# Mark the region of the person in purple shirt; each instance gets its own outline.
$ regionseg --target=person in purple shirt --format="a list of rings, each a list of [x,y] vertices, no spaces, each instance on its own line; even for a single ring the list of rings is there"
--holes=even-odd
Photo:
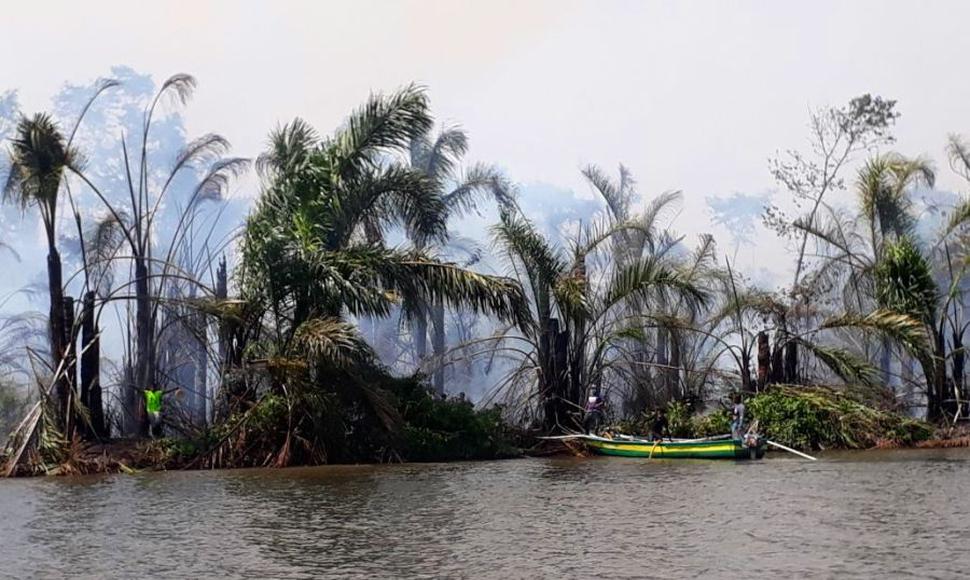
[[[584,410],[585,414],[583,424],[586,434],[590,434],[597,429],[602,418],[604,402],[600,395],[598,388],[594,393],[589,396]]]

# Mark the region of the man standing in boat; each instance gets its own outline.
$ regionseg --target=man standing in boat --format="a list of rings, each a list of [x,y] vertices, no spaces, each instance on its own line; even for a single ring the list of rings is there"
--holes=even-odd
[[[598,428],[602,418],[603,408],[603,402],[598,387],[588,398],[585,409],[585,415],[583,424],[586,434],[590,434]]]
[[[732,416],[731,431],[733,439],[740,439],[742,436],[745,414],[745,406],[742,401],[742,397],[740,393],[734,395],[734,404],[732,408]]]

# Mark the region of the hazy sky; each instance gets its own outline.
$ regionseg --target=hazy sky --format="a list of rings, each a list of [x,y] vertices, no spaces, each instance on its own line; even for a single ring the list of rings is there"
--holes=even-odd
[[[0,90],[16,88],[25,111],[43,109],[64,81],[89,82],[120,63],[162,79],[175,72],[190,72],[201,84],[186,114],[190,135],[218,131],[234,142],[236,155],[255,156],[273,125],[300,115],[327,132],[372,90],[389,90],[414,80],[429,87],[438,119],[461,123],[472,137],[470,159],[497,162],[519,183],[544,182],[588,194],[578,170],[591,161],[612,169],[621,161],[632,169],[646,197],[667,189],[683,189],[686,201],[676,226],[689,234],[712,230],[726,248],[732,245],[724,225],[713,225],[707,202],[739,194],[766,196],[775,190],[765,160],[780,148],[804,146],[808,107],[840,103],[867,91],[899,100],[898,151],[932,157],[941,170],[940,186],[959,187],[946,169],[943,149],[948,132],[970,133],[970,80],[961,67],[970,50],[970,2],[715,2],[527,1],[302,2],[110,1],[7,2],[0,25]],[[758,228],[751,239],[767,243],[767,233]],[[739,256],[751,266],[751,245]],[[761,244],[774,249],[770,257],[779,257],[779,244]],[[757,263],[777,271],[777,264]]]

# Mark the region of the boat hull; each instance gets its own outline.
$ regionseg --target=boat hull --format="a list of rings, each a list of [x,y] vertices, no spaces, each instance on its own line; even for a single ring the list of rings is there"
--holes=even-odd
[[[583,440],[595,453],[603,455],[651,458],[734,459],[759,459],[764,456],[765,448],[764,443],[747,448],[741,439],[727,439],[708,441],[672,442],[652,442],[641,440],[614,440],[597,437],[588,437]]]

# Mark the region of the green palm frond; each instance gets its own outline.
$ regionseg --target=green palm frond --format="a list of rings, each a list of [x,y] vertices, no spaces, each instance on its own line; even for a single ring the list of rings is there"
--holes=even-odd
[[[445,126],[432,141],[427,133],[411,140],[410,149],[410,159],[412,167],[421,171],[430,178],[439,181],[444,181],[453,176],[460,158],[468,151],[468,138],[464,131],[458,126]]]
[[[516,260],[520,261],[530,276],[549,286],[553,285],[567,270],[566,262],[559,251],[546,240],[536,229],[532,222],[517,212],[505,211],[501,214],[500,222],[491,228],[494,242]]]
[[[909,315],[885,309],[879,309],[865,315],[853,314],[846,314],[828,319],[820,325],[820,329],[853,328],[873,332],[887,337],[903,345],[917,357],[924,355],[932,351],[927,332],[921,321]]]
[[[494,199],[500,208],[511,208],[514,204],[516,195],[514,186],[506,176],[497,168],[493,166],[479,163],[474,165],[465,173],[455,189],[444,195],[444,202],[450,213],[456,216],[461,216],[476,211],[482,201],[489,198]]]
[[[255,164],[258,174],[267,179],[278,176],[296,176],[307,166],[313,151],[320,142],[319,136],[315,129],[307,122],[300,118],[296,118],[290,123],[280,126],[269,135],[269,150],[258,156]]]
[[[897,242],[890,244],[885,248],[882,259],[877,263],[874,273],[877,300],[882,307],[905,314],[920,320],[928,321],[934,319],[938,301],[938,291],[929,262],[909,237],[904,237]]]
[[[848,384],[858,384],[868,386],[873,386],[877,384],[879,375],[875,368],[864,359],[845,349],[819,344],[799,338],[792,339],[810,352],[821,362],[839,377]]]
[[[617,268],[610,280],[601,300],[602,311],[629,299],[639,297],[648,299],[654,295],[675,296],[683,301],[687,309],[694,310],[707,304],[710,299],[709,293],[702,287],[692,282],[683,274],[660,263],[652,258],[646,258]]]
[[[352,113],[343,128],[324,143],[324,149],[329,151],[329,157],[336,163],[332,169],[334,176],[341,179],[352,178],[364,168],[379,163],[381,153],[390,150],[405,151],[412,140],[421,136],[431,129],[433,122],[429,112],[427,95],[424,89],[415,85],[410,85],[390,95],[372,94],[363,106]]]
[[[29,118],[22,117],[17,124],[14,135],[10,141],[10,169],[3,191],[4,201],[15,201],[24,208],[34,204],[39,204],[43,211],[53,211],[56,207],[57,196],[65,169],[74,162],[75,154],[67,147],[66,142],[57,125],[48,114],[41,113]]]
[[[970,196],[964,196],[956,205],[953,209],[943,234],[944,238],[966,224],[970,224]]]

